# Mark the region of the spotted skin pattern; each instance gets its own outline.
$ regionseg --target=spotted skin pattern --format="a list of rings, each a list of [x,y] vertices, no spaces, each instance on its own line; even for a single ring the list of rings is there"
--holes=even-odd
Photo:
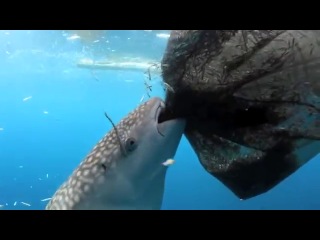
[[[150,100],[143,103],[121,120],[118,125],[105,135],[95,146],[92,150],[55,193],[46,207],[46,210],[62,210],[95,209],[140,209],[137,203],[122,207],[121,204],[115,204],[117,207],[110,207],[109,195],[118,195],[123,194],[116,188],[126,189],[119,184],[119,180],[112,182],[112,179],[126,174],[125,170],[117,170],[124,169],[125,161],[131,161],[134,165],[136,161],[137,166],[131,165],[134,172],[136,167],[143,175],[142,168],[138,168],[138,160],[129,158],[144,158],[154,159],[148,155],[144,155],[144,151],[148,151],[138,144],[145,144],[139,137],[144,138],[149,137],[155,139],[160,139],[158,135],[152,136],[153,132],[148,135],[140,134],[145,126],[146,130],[156,127],[159,107],[164,107],[162,100],[158,98],[151,98]],[[172,130],[178,130],[174,150],[170,152],[170,155],[174,155],[177,148],[184,129],[184,120],[173,120],[172,125],[178,128],[172,127]],[[138,149],[133,149],[140,155],[134,155],[125,143],[133,136],[138,145]],[[165,170],[153,170],[157,173],[162,174],[164,179]],[[127,202],[126,198],[117,197],[123,202]],[[110,189],[106,195],[105,189]],[[141,183],[137,184],[139,190]],[[136,194],[133,190],[132,195]],[[144,142],[151,142],[149,140]],[[111,184],[116,186],[109,186]]]

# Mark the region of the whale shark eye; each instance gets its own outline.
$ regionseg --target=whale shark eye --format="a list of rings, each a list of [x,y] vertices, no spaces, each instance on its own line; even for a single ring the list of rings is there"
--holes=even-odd
[[[137,143],[136,139],[132,138],[128,138],[126,141],[125,145],[126,151],[131,152],[136,149],[137,145]]]

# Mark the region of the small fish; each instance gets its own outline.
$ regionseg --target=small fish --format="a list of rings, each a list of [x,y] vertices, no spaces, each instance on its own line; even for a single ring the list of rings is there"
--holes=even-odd
[[[95,71],[93,70],[91,70],[91,74],[93,78],[97,81],[99,81],[99,78],[97,76]]]
[[[46,178],[50,177],[48,176],[50,175],[46,174]]]
[[[41,200],[42,202],[51,200],[53,198],[46,198]]]
[[[160,33],[155,35],[159,38],[162,38],[166,39],[170,37],[170,34]]]
[[[170,92],[174,93],[174,89],[168,84],[164,82],[163,83],[163,84],[166,90],[170,91]]]
[[[167,166],[173,165],[175,161],[176,160],[170,159],[166,160],[166,161],[162,163],[162,165]]]
[[[160,120],[160,115],[165,108],[164,102],[159,98],[151,98],[139,106],[120,121],[119,125],[114,125],[112,121],[113,129],[102,138],[69,177],[54,194],[52,198],[45,208],[48,210],[160,210],[162,205],[167,168],[160,164],[167,160],[174,157],[186,125],[185,119]]]
[[[67,40],[71,40],[72,41],[73,40],[80,39],[80,36],[79,36],[75,34],[73,35],[72,35],[68,37],[67,36]]]
[[[43,111],[44,114],[48,114],[48,111]]]
[[[17,202],[16,200],[13,205],[16,206]]]
[[[144,99],[145,95],[144,94],[141,98],[139,103],[141,103]]]
[[[26,101],[31,99],[33,97],[31,96],[24,98],[23,101]]]
[[[31,206],[29,203],[21,202],[20,203],[26,206]]]
[[[0,128],[0,131],[3,131],[4,129],[5,128]]]

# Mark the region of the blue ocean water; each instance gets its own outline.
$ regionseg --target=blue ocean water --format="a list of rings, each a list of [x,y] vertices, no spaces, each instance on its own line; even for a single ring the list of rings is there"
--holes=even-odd
[[[0,209],[6,210],[43,210],[47,202],[42,200],[50,197],[91,149],[112,126],[103,115],[105,111],[116,122],[137,106],[142,98],[148,98],[144,84],[146,77],[144,71],[110,70],[94,70],[78,68],[76,64],[80,58],[109,59],[126,56],[143,58],[154,61],[160,61],[166,45],[168,31],[107,31],[95,41],[89,44],[82,42],[78,39],[70,39],[71,33],[60,31],[2,31],[0,33],[0,202]],[[176,162],[168,169],[163,209],[265,209],[320,209],[320,160],[316,157],[270,191],[249,200],[241,201],[220,182],[204,170],[187,140],[183,137],[175,158]],[[154,76],[151,81],[152,89],[151,96],[165,97],[160,76]]]

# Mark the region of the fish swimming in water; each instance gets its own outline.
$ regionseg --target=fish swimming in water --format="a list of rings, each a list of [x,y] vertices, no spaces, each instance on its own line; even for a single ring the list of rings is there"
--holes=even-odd
[[[175,159],[169,159],[162,163],[164,166],[169,166],[173,165],[175,161],[173,160]]]
[[[165,108],[165,104],[160,98],[154,97],[140,105],[125,117],[108,133],[101,140],[86,157],[56,192],[46,207],[46,210],[160,210],[162,205],[165,182],[165,178],[168,167],[161,164],[166,160],[174,157],[184,131],[186,124],[185,119],[173,119],[162,121],[161,114]]]

